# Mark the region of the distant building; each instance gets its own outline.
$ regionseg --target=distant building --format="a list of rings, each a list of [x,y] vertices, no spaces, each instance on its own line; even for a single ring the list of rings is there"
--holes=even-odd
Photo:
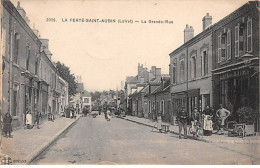
[[[92,105],[91,96],[89,92],[85,90],[82,92],[82,104],[83,108],[86,108],[90,110],[91,112],[92,110]]]
[[[125,91],[126,111],[127,112],[130,114],[133,112],[137,114],[136,111],[136,109],[132,110],[133,106],[135,108],[136,106],[135,103],[137,102],[133,102],[132,99],[130,97],[136,96],[136,93],[140,92],[149,82],[156,79],[160,79],[161,75],[161,68],[156,68],[156,66],[152,66],[150,71],[148,72],[147,68],[143,67],[143,64],[138,63],[138,72],[137,76],[130,76],[126,77],[125,88],[124,86]],[[142,113],[139,113],[139,115],[143,115]],[[140,110],[142,108],[139,108],[139,109]],[[131,104],[134,103],[134,104],[135,105]],[[140,102],[139,105],[140,106]],[[143,112],[143,109],[142,110]]]

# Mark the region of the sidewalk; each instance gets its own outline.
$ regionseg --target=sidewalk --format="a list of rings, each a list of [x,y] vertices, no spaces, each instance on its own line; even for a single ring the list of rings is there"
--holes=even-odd
[[[228,137],[226,134],[222,135],[213,134],[210,136],[201,136],[198,140],[206,142],[217,143],[256,143],[260,144],[260,137],[258,136],[248,136],[243,138],[235,137]],[[144,125],[148,126],[153,128],[156,127],[156,122],[150,120],[145,118],[141,118],[134,116],[128,116],[124,117],[119,117],[128,121],[129,121]],[[179,129],[178,126],[176,126],[170,125],[169,129],[171,133],[178,134]],[[193,139],[192,135],[188,135],[188,138]],[[163,121],[163,124],[167,124],[169,123],[164,123]]]
[[[57,118],[53,121],[55,122],[45,120],[41,125],[40,123],[40,129],[37,129],[36,126],[31,129],[24,129],[23,126],[15,131],[12,132],[13,138],[6,138],[2,137],[1,152],[1,153],[9,156],[12,158],[13,164],[30,164],[30,162],[34,159],[50,145],[63,133],[73,125],[79,119],[81,115],[77,115],[77,119],[71,119],[63,117],[61,118]]]

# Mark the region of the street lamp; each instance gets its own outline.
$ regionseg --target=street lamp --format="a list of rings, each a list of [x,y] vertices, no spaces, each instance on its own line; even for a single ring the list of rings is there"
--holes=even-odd
[[[245,54],[241,56],[243,61],[245,64],[249,64],[254,60],[258,60],[259,58],[254,56],[253,54],[246,52]]]

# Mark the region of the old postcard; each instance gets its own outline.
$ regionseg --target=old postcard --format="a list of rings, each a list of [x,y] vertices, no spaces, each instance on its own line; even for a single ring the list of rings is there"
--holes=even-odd
[[[1,0],[0,9],[1,24],[0,63],[0,119],[1,123],[0,152],[0,164],[7,165],[151,165],[255,165],[260,164],[259,135],[260,127],[259,104],[259,22],[260,2],[243,0],[150,0],[51,0]]]

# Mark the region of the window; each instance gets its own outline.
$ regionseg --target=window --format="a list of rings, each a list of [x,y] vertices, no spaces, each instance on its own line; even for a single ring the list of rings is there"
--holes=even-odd
[[[221,35],[219,35],[218,38],[218,63],[221,62]]]
[[[236,57],[240,56],[244,54],[244,29],[242,26],[239,25],[235,27],[235,57]]]
[[[238,57],[239,55],[239,26],[236,26],[235,29],[235,57]]]
[[[155,109],[155,101],[153,101],[152,108],[154,111]]]
[[[225,61],[226,59],[226,36],[222,35],[221,38],[221,61]]]
[[[26,56],[27,54],[26,61],[26,70],[29,70],[29,66],[30,56],[30,50],[29,46],[26,46]]]
[[[38,66],[39,62],[38,64],[39,60],[38,62],[38,57],[36,57],[35,62],[35,74],[38,75]]]
[[[173,67],[172,72],[173,77],[172,78],[172,83],[176,83],[176,67]]]
[[[184,65],[185,67],[184,63],[184,59],[180,60],[180,80],[183,81],[184,81],[185,72],[184,67],[185,69]]]
[[[225,61],[229,59],[231,59],[231,30],[227,30],[229,31],[227,33],[225,29],[223,30],[225,31],[218,36],[218,63]]]
[[[164,100],[161,100],[160,111],[163,116],[164,114]]]
[[[192,55],[191,57],[190,64],[190,75],[191,79],[197,78],[196,77],[196,55]]]
[[[202,64],[201,69],[202,67],[201,71],[201,75],[204,76],[208,74],[208,55],[207,50],[203,50],[205,51],[202,51],[201,60],[202,60]]]
[[[231,31],[232,30],[228,29],[227,36],[227,60],[231,59]]]
[[[14,37],[14,43],[13,58],[13,62],[17,64],[18,64],[18,57],[19,45],[19,41],[20,37],[18,33],[16,33]]]
[[[247,50],[248,52],[252,52],[252,19],[249,19],[247,22]]]
[[[84,103],[89,103],[89,98],[84,98]]]
[[[176,83],[176,59],[174,59],[172,71],[172,83]]]
[[[18,93],[15,89],[13,92],[13,105],[12,116],[17,116],[17,97]]]

